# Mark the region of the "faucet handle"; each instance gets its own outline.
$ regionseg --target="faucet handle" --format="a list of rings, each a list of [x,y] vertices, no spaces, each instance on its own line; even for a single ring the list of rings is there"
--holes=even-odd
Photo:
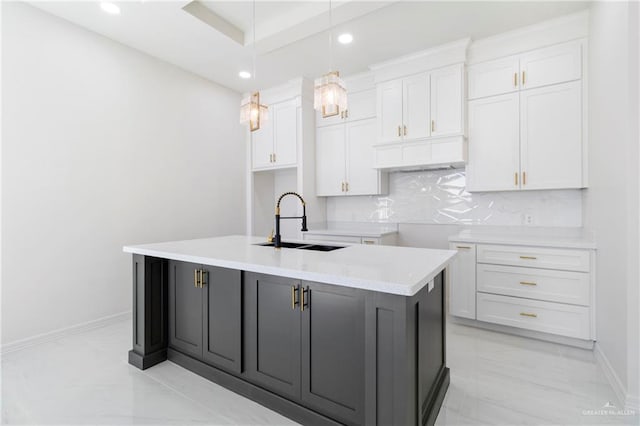
[[[272,229],[270,234],[267,238],[268,243],[269,242],[273,242],[274,240],[274,230]]]

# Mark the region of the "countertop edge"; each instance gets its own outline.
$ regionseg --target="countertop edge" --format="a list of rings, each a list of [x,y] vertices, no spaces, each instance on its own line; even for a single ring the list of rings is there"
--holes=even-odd
[[[455,251],[428,274],[410,286],[389,282],[366,280],[313,272],[302,271],[277,267],[260,265],[236,261],[182,254],[128,246],[123,246],[123,252],[173,260],[228,268],[252,272],[283,276],[296,279],[312,281],[346,287],[410,297],[415,295],[448,266],[457,254]]]

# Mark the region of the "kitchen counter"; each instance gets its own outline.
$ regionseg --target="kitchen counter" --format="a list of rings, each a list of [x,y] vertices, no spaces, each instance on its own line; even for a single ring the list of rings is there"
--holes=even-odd
[[[579,249],[596,249],[596,245],[592,237],[585,232],[582,228],[555,228],[533,227],[479,227],[471,229],[466,229],[448,238],[450,242],[477,243],[484,243],[510,245],[525,245],[539,247],[572,248]]]
[[[456,255],[456,251],[355,244],[327,252],[260,246],[264,238],[242,236],[221,237],[126,246],[123,251],[132,254],[133,312],[133,347],[128,355],[130,364],[142,370],[168,360],[303,424],[348,425],[390,424],[430,426],[434,424],[449,385],[450,373],[446,365],[445,268]]]
[[[387,246],[348,245],[342,249],[326,252],[284,248],[277,250],[272,247],[254,245],[265,242],[265,238],[242,236],[226,236],[222,237],[125,246],[123,250],[130,253],[188,262],[280,276],[406,296],[414,295],[432,280],[438,273],[442,271],[455,255],[456,251]]]
[[[326,224],[320,225],[313,225],[309,227],[309,234],[327,235],[356,236],[378,238],[398,233],[398,225],[396,224],[373,223],[359,222],[327,222]]]

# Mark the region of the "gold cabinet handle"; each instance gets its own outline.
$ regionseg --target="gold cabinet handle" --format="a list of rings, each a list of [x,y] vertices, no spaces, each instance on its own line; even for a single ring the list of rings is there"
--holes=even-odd
[[[515,186],[518,186],[518,172],[515,172],[514,175]]]
[[[375,241],[371,240],[363,240],[363,244],[368,245],[374,245],[375,243]]]
[[[457,249],[471,249],[471,247],[469,246],[456,246]]]
[[[435,132],[435,120],[431,120],[431,131],[434,132]]]
[[[535,286],[538,284],[534,282],[524,281],[520,281],[520,284],[523,285],[531,286]]]
[[[537,257],[531,256],[518,256],[521,258],[519,259],[535,260],[537,259]]]
[[[341,191],[344,192],[345,190],[345,184],[343,181],[341,184]]]
[[[273,153],[273,162],[276,163],[276,153]]]
[[[301,311],[304,311],[306,306],[308,309],[308,297],[306,301],[305,298],[305,294],[308,294],[308,288],[302,288],[301,295],[301,304],[300,302]]]
[[[520,316],[530,317],[535,318],[537,318],[537,315],[534,313],[520,312]]]
[[[516,71],[514,74],[514,87],[517,87],[518,85],[518,74]]]
[[[405,124],[403,127],[403,135],[406,136],[407,134],[407,127]]]
[[[273,154],[271,154],[269,155],[270,161],[270,163],[273,163]]]
[[[524,86],[526,83],[526,75],[524,69],[522,72],[522,85]]]
[[[401,137],[402,136],[401,131],[401,126],[399,125],[397,129],[398,131],[398,137]]]
[[[523,186],[526,185],[526,172],[522,172],[522,182]]]
[[[340,114],[340,118],[343,119],[344,119],[344,111],[341,111]]]
[[[298,286],[291,286],[291,304],[292,310],[295,310],[296,305],[299,303],[297,297],[298,290]]]
[[[344,111],[344,118],[348,118],[348,109]]]
[[[198,270],[196,270],[198,269],[194,270],[194,287],[198,288]]]
[[[200,278],[200,288],[204,288],[204,287],[206,284],[207,271],[205,270],[200,270],[201,275]]]
[[[345,192],[348,192],[349,190],[349,183],[347,182],[345,182]]]

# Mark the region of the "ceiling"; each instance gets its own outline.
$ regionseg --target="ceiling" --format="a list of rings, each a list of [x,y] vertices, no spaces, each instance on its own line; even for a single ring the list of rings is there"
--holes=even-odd
[[[256,82],[238,78],[239,70],[252,70],[253,45],[252,20],[252,1],[217,1],[205,0],[196,5],[186,6],[192,2],[183,0],[165,1],[139,0],[116,2],[121,10],[120,15],[108,15],[100,9],[99,2],[65,1],[29,2],[34,6],[86,28],[240,92],[277,85],[300,76],[315,78],[328,71],[330,66],[328,2],[312,1],[257,1],[256,6],[256,39],[257,65]],[[347,31],[354,35],[354,42],[345,46],[334,41],[333,66],[346,76],[367,70],[370,65],[466,37],[477,39],[585,9],[590,3],[578,1],[517,1],[513,2],[455,1],[385,1],[372,2],[351,0],[333,3],[334,36]],[[205,19],[182,9],[196,6]],[[224,32],[225,25],[240,36],[235,40]]]

